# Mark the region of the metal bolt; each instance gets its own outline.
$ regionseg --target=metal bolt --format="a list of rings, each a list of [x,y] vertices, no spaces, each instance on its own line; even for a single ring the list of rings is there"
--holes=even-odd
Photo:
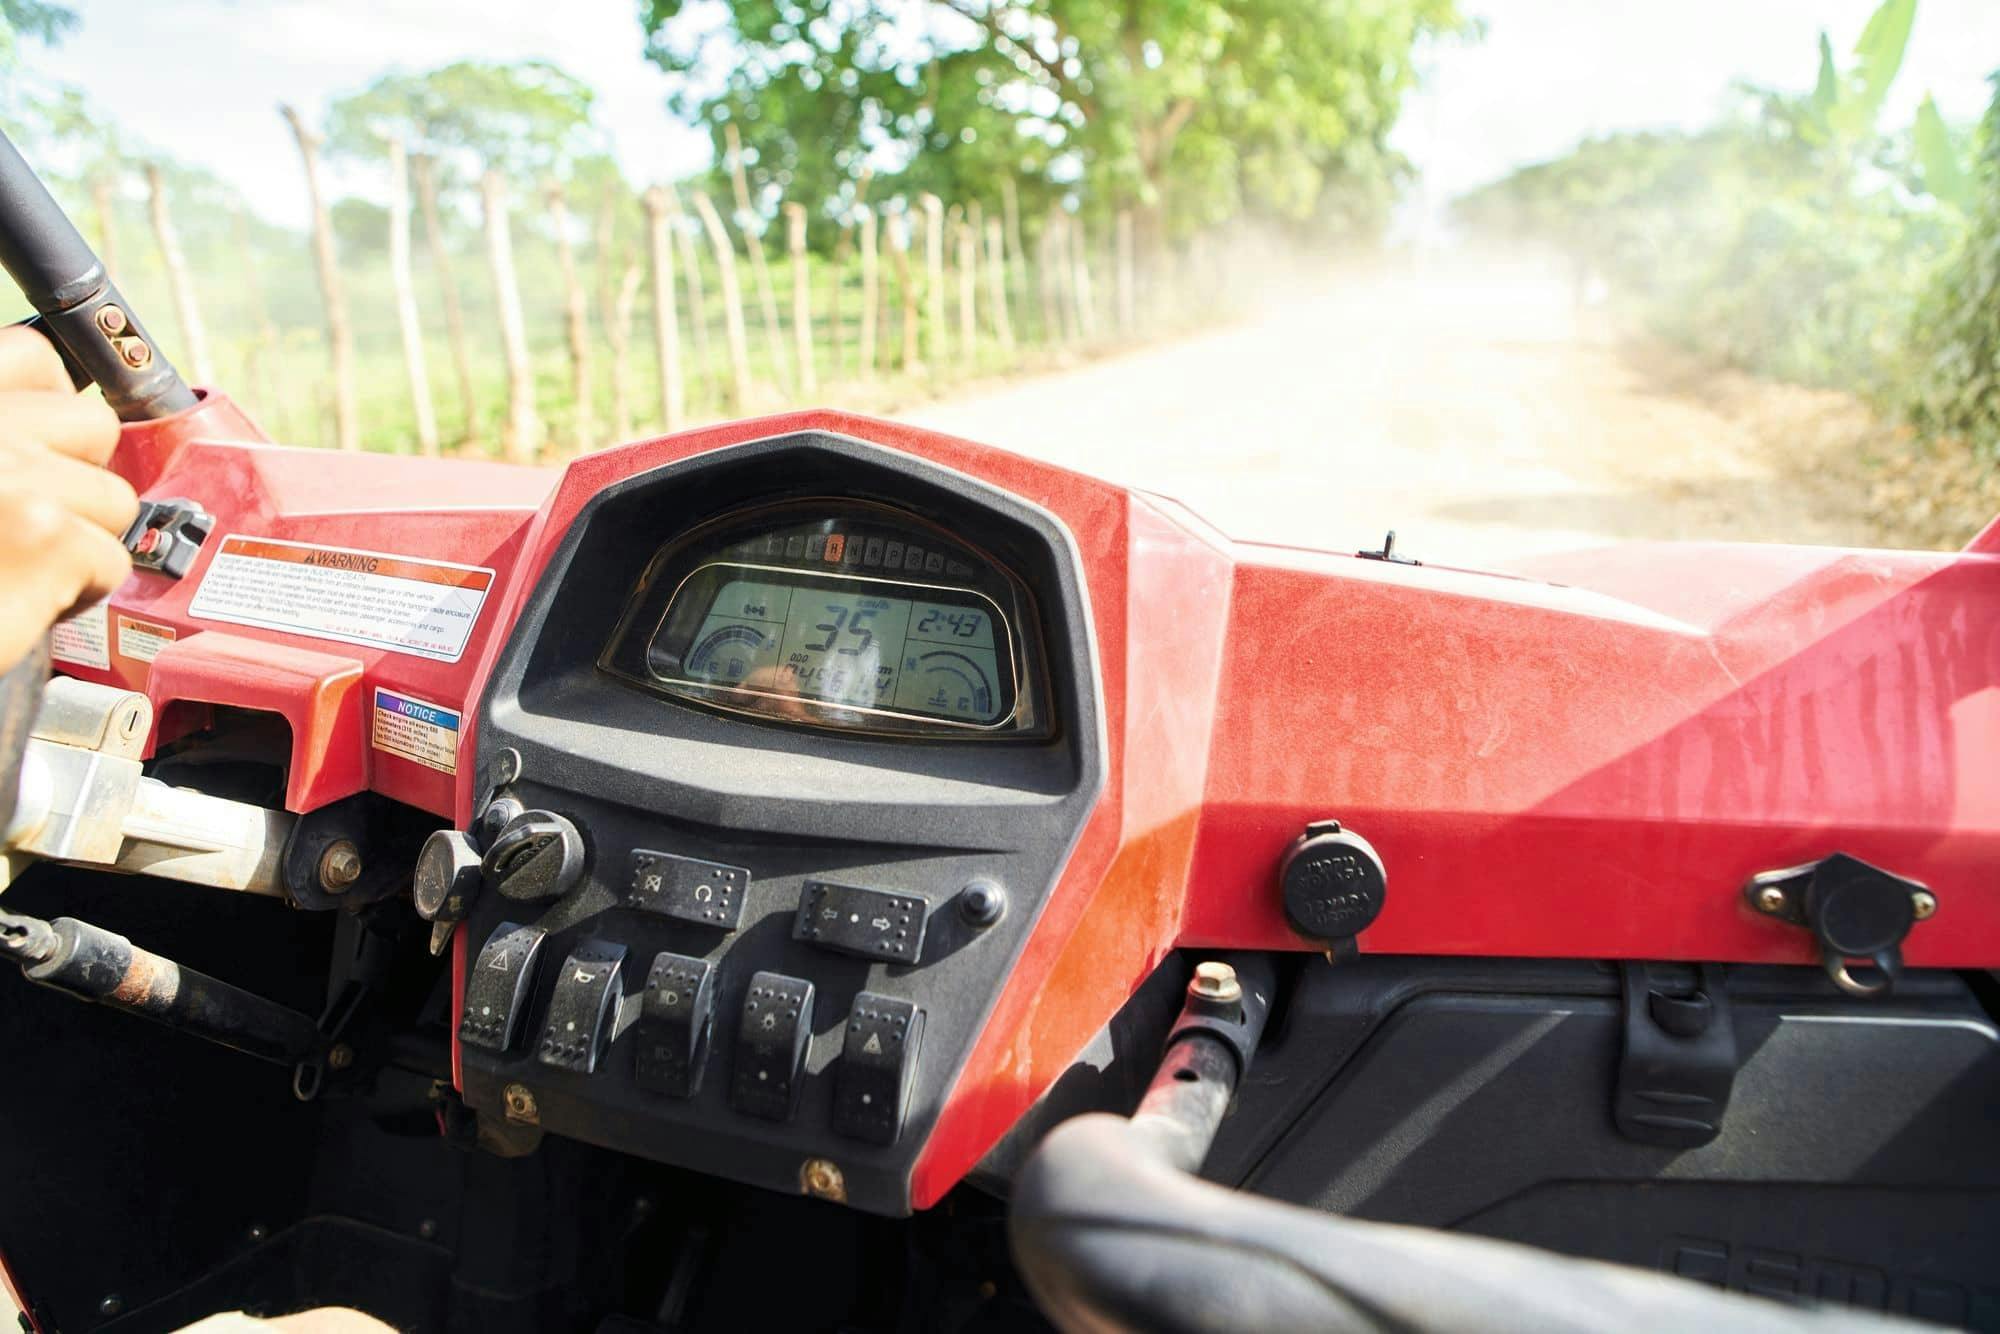
[[[357,848],[351,840],[339,839],[328,846],[323,853],[319,868],[319,878],[326,892],[340,894],[353,885],[362,873],[363,863]]]
[[[267,1228],[260,1223],[253,1223],[246,1230],[247,1239],[255,1244],[264,1241],[268,1235]]]
[[[128,325],[127,316],[119,306],[108,304],[96,311],[95,322],[99,330],[107,336],[114,336],[123,333]]]
[[[823,1158],[812,1158],[803,1163],[800,1174],[802,1189],[808,1195],[837,1202],[844,1202],[846,1198],[844,1175],[839,1167],[831,1161]]]
[[[528,1124],[538,1124],[539,1118],[538,1108],[533,1093],[524,1085],[517,1083],[506,1086],[504,1091],[505,1115],[510,1120]]]
[[[1242,996],[1242,989],[1234,969],[1229,964],[1218,961],[1208,961],[1197,965],[1189,989],[1191,995],[1202,999],[1225,1003],[1239,1001]]]
[[[116,1294],[109,1294],[100,1299],[97,1307],[99,1314],[108,1317],[116,1316],[123,1310],[123,1298]]]
[[[142,369],[149,365],[153,357],[153,350],[143,339],[132,337],[119,340],[118,349],[121,359],[131,368]]]
[[[424,1218],[418,1225],[418,1234],[422,1239],[429,1240],[434,1239],[438,1232],[438,1224],[434,1219]]]
[[[355,1054],[351,1045],[340,1043],[334,1045],[327,1053],[327,1064],[329,1068],[337,1071],[347,1069],[353,1065]]]
[[[1937,911],[1938,903],[1934,894],[1927,890],[1918,890],[1912,893],[1912,903],[1915,919],[1919,921],[1928,919]]]
[[[1755,900],[1758,910],[1768,914],[1777,914],[1783,911],[1787,903],[1787,897],[1783,889],[1773,884],[1758,889]]]

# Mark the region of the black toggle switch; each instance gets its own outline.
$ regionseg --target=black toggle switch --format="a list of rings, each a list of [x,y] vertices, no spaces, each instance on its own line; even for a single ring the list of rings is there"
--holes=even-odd
[[[741,1112],[778,1122],[791,1119],[803,1081],[805,1059],[810,1042],[814,988],[812,982],[767,971],[754,973],[740,1015],[730,1101]]]
[[[543,928],[506,922],[500,924],[480,951],[467,978],[459,1035],[462,1043],[502,1053],[512,1045],[522,1010],[526,1007],[540,950],[547,934]]]
[[[528,810],[512,818],[485,852],[481,870],[502,896],[521,902],[560,898],[582,880],[587,856],[580,832],[568,818],[549,811]]]
[[[627,901],[635,908],[689,922],[734,930],[739,924],[750,873],[743,868],[646,849],[635,849],[631,854]]]
[[[921,896],[809,879],[804,885],[794,927],[794,937],[839,952],[895,963],[914,964],[920,957],[929,905]]]
[[[833,1128],[844,1136],[881,1145],[893,1145],[901,1131],[922,1035],[924,1012],[908,1000],[865,991],[857,996],[846,1026],[841,1059],[836,1075],[833,1108]]]
[[[693,1097],[700,1089],[712,1028],[715,965],[705,960],[663,951],[655,956],[648,973],[637,1030],[635,1081],[642,1089],[681,1098]]]
[[[619,971],[626,952],[624,945],[592,939],[579,942],[564,962],[552,994],[537,1053],[538,1060],[545,1065],[584,1074],[592,1073],[614,1025],[623,996]]]

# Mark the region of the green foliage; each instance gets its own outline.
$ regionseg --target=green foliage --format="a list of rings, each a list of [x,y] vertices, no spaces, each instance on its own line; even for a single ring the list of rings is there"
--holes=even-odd
[[[1128,203],[1179,233],[1249,208],[1295,222],[1380,217],[1398,164],[1385,142],[1414,76],[1413,53],[1421,39],[1462,29],[1454,0],[1368,0],[1339,6],[1308,0],[731,0],[719,7],[682,0],[644,0],[649,57],[678,76],[677,109],[716,127],[736,123],[760,188],[796,198],[847,198],[866,167],[896,191],[931,191],[948,200],[995,200],[1001,178],[1019,179],[1027,216],[1068,195],[1090,208]]]
[[[331,105],[328,124],[328,152],[365,160],[378,160],[385,154],[385,133],[402,134],[411,153],[429,153],[439,160],[442,184],[464,184],[491,167],[524,182],[568,174],[579,159],[603,155],[604,141],[591,116],[596,94],[589,86],[545,60],[502,63],[462,61],[420,74],[391,73]]]
[[[24,38],[52,45],[76,27],[78,20],[76,13],[67,7],[44,0],[0,0],[0,70],[9,67],[18,59],[19,41]]]
[[[2000,75],[1996,75],[1994,96],[1980,128],[1978,159],[1967,181],[1972,213],[1958,244],[1925,295],[1916,325],[1920,372],[1913,396],[1912,415],[1931,431],[1965,438],[1991,459],[2000,458]]]
[[[1927,98],[1908,134],[1883,133],[1876,123],[1910,36],[1915,0],[1886,0],[1871,17],[1844,71],[1822,34],[1820,75],[1810,95],[1748,88],[1742,112],[1698,134],[1622,134],[1586,143],[1559,160],[1523,169],[1460,202],[1460,216],[1488,232],[1555,243],[1606,278],[1618,296],[1656,328],[1714,359],[1794,381],[1858,391],[1897,409],[1919,379],[1965,387],[1977,359],[1976,310],[1963,309],[1965,336],[1927,361],[1913,351],[1913,330],[1937,317],[1919,313],[1919,300],[1962,231],[1962,207],[1995,194],[1997,183],[1974,185],[1963,174],[1954,135]],[[1939,392],[1933,420],[1959,420],[1965,409],[1944,407],[1951,394]],[[1961,245],[1962,282],[1970,291],[1978,264]]]

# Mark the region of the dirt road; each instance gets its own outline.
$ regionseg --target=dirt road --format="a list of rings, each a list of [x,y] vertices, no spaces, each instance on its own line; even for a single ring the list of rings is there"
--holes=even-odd
[[[1853,471],[1827,468],[1830,452],[1847,459],[1872,425],[1849,399],[1694,371],[1669,353],[1610,336],[1601,317],[1579,313],[1560,274],[1525,265],[1351,276],[1322,282],[1233,327],[959,400],[910,408],[907,419],[1178,497],[1230,535],[1348,550],[1380,546],[1385,529],[1397,529],[1399,548],[1431,562],[1490,566],[1519,556],[1633,538],[1719,538],[1866,545],[1881,537],[1864,513]]]

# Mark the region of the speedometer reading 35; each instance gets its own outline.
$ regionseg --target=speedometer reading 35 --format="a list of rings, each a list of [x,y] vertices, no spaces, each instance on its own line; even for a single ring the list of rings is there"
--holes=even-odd
[[[656,678],[768,698],[932,718],[984,728],[1003,720],[1013,708],[1012,665],[996,611],[982,595],[969,590],[715,562],[689,575],[667,608],[648,657]]]

